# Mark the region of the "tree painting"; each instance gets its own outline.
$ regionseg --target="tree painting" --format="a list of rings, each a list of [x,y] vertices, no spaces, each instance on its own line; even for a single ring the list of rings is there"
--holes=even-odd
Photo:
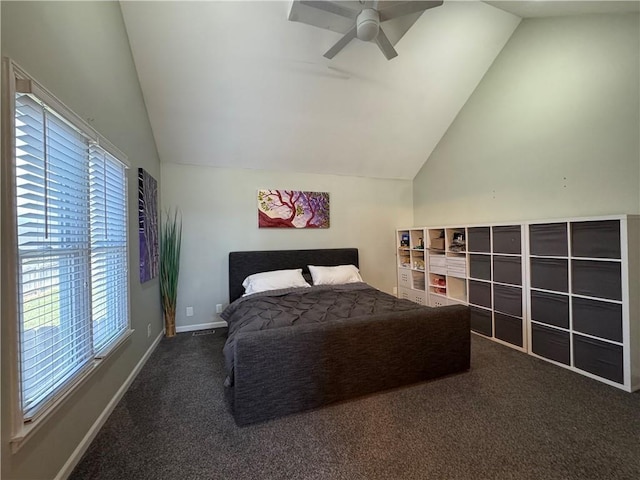
[[[138,186],[139,230],[140,262],[140,281],[143,283],[156,277],[158,273],[159,247],[158,240],[157,181],[147,172],[143,168],[138,168]]]
[[[258,228],[329,228],[330,224],[329,192],[310,192],[290,190],[258,190]]]

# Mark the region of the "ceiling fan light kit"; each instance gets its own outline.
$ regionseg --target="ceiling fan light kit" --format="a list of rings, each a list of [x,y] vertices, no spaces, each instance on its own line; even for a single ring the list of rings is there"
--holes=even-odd
[[[368,2],[360,2],[363,7],[360,11],[345,7],[338,2],[324,1],[300,0],[300,4],[334,15],[350,19],[354,21],[353,27],[345,33],[343,37],[324,54],[325,57],[331,59],[345,47],[354,38],[364,41],[374,41],[389,61],[398,55],[393,46],[384,32],[380,25],[382,22],[403,16],[420,12],[442,5],[444,1],[408,1],[395,3],[388,7],[378,9],[378,1]]]
[[[363,9],[357,17],[357,38],[363,41],[370,41],[375,39],[379,32],[379,15],[377,11],[373,9]]]

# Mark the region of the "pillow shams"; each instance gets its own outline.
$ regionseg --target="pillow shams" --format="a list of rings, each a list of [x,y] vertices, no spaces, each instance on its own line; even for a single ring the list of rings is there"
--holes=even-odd
[[[304,279],[302,275],[302,269],[294,269],[290,270],[282,270],[257,273],[246,277],[242,284],[245,289],[245,295],[272,290],[300,287],[308,287],[310,286]]]
[[[352,265],[342,265],[329,267],[323,266],[317,266],[309,265],[308,267],[312,276],[314,286],[315,285],[334,285],[359,282],[363,281],[356,266]]]

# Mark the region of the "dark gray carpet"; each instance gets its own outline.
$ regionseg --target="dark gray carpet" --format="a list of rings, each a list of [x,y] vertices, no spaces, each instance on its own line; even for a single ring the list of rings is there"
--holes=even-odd
[[[181,334],[173,339],[164,339],[108,420],[71,476],[72,480],[87,479],[324,479],[640,479],[640,394],[628,394],[479,337],[472,335],[472,368],[470,372],[248,427],[237,428],[229,412],[224,396],[222,354],[225,330],[217,330],[214,335],[196,336]]]

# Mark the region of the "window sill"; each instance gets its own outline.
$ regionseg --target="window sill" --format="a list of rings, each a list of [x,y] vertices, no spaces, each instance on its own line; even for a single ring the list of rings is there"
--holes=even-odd
[[[10,439],[12,453],[16,453],[53,415],[67,400],[71,396],[89,379],[110,356],[116,352],[136,330],[130,329],[122,334],[119,338],[100,352],[98,357],[93,360],[85,372],[78,376],[72,384],[48,407],[43,411],[33,420],[23,424]]]

